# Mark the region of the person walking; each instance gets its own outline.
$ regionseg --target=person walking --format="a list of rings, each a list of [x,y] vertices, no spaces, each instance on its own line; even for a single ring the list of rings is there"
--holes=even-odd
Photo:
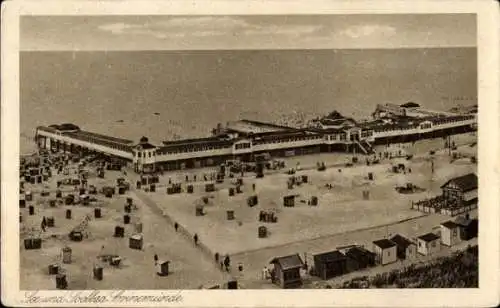
[[[174,228],[177,233],[178,229],[179,226],[177,222],[174,223]]]
[[[267,266],[264,266],[263,270],[262,271],[262,280],[267,280],[268,278],[268,270]]]
[[[193,237],[193,239],[196,246],[198,243],[198,236],[196,233]]]
[[[230,259],[228,255],[227,254],[224,260],[224,265],[227,272],[229,272],[230,264]]]
[[[45,216],[44,215],[41,223],[41,228],[44,233],[46,231],[46,227],[47,225]]]
[[[158,263],[158,261],[159,259],[157,254],[155,254],[154,257],[154,262],[156,266]]]

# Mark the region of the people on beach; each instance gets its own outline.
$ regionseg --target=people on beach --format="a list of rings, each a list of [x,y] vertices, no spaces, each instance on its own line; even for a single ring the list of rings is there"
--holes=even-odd
[[[268,266],[264,266],[264,267],[262,271],[262,278],[263,280],[267,280],[269,276],[269,271],[267,267]]]
[[[47,221],[46,223],[46,218],[44,215],[41,223],[41,228],[44,233],[46,231]]]
[[[224,261],[224,265],[227,272],[229,272],[230,264],[230,260],[229,255],[226,255]]]

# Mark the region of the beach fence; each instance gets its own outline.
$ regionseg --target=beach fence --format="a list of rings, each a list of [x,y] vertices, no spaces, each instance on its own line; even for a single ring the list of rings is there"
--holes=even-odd
[[[463,213],[468,212],[472,210],[477,208],[477,204],[464,205],[460,205],[456,200],[450,200],[446,199],[443,195],[440,195],[435,197],[414,202],[413,200],[411,203],[411,209],[426,213],[438,213],[451,216],[456,216]]]

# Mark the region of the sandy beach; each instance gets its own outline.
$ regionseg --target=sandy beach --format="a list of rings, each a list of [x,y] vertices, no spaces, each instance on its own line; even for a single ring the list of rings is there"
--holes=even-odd
[[[32,192],[33,198],[21,211],[21,289],[56,288],[54,277],[47,274],[49,264],[60,264],[67,275],[70,289],[156,289],[196,288],[214,284],[222,285],[236,276],[242,288],[275,288],[270,283],[259,278],[260,270],[274,257],[295,253],[306,254],[306,260],[315,253],[327,251],[339,246],[354,244],[369,246],[371,241],[399,232],[411,238],[431,230],[450,217],[439,214],[426,214],[410,209],[411,202],[440,194],[440,186],[449,178],[476,171],[477,166],[465,158],[451,162],[448,150],[443,148],[443,139],[437,139],[376,149],[382,151],[405,151],[415,156],[410,160],[404,160],[408,174],[393,174],[391,166],[402,160],[382,160],[379,164],[366,166],[361,155],[360,163],[347,168],[344,164],[352,159],[352,155],[340,154],[319,154],[285,159],[286,169],[267,171],[264,178],[258,180],[251,172],[243,177],[243,193],[230,197],[228,193],[231,179],[216,185],[216,192],[204,193],[205,181],[189,182],[194,186],[194,193],[166,194],[167,181],[184,182],[186,175],[198,174],[198,179],[215,169],[197,169],[166,173],[160,177],[156,192],[148,192],[134,188],[139,176],[128,170],[126,175],[117,171],[105,171],[105,178],[98,178],[93,166],[89,165],[88,185],[94,185],[99,191],[102,187],[116,185],[117,178],[125,177],[132,188],[124,194],[107,198],[100,193],[93,196],[97,199],[89,205],[64,205],[62,200],[53,207],[48,204],[54,199],[58,181],[77,176],[77,164],[69,163],[67,175],[59,174],[52,168],[53,176],[41,184],[24,183],[24,190]],[[455,151],[467,155],[475,155],[476,147],[470,145],[476,138],[473,133],[453,137],[459,148]],[[295,167],[299,161],[301,170],[293,176],[308,175],[308,183],[287,189],[287,168]],[[71,242],[66,235],[87,216],[90,218],[83,242]],[[142,251],[128,248],[128,237],[137,232],[135,224],[139,222],[143,224],[144,245]],[[171,274],[164,277],[157,276],[153,258],[156,253],[161,259],[170,261]],[[213,257],[216,251],[221,255],[230,254],[233,266],[230,273],[222,272]],[[24,250],[23,239],[30,236],[42,237],[42,250]],[[404,195],[397,193],[394,186],[407,184],[408,181],[423,189],[420,193]],[[119,268],[97,260],[101,254],[119,255],[123,260]],[[259,211],[273,211],[278,219],[276,223],[258,222]],[[129,197],[137,208],[132,212],[130,224],[124,224],[124,207]],[[205,195],[209,197],[204,216],[195,216],[195,207]],[[61,249],[66,246],[72,247],[72,260],[70,264],[62,264]],[[40,232],[41,217],[53,217],[56,225]],[[99,281],[92,278],[92,270],[96,264],[104,268],[104,279]],[[296,196],[295,207],[284,207],[282,197],[292,194]],[[263,225],[267,227],[269,233],[267,238],[257,238],[257,228]],[[125,238],[113,238],[115,226],[125,227]],[[72,185],[60,188],[64,196],[77,193]],[[430,173],[429,150],[437,151],[433,156],[436,171]],[[252,208],[247,205],[247,197],[258,195],[258,204]],[[318,172],[314,167],[318,161],[326,162],[327,170]],[[318,196],[318,206],[311,206],[306,203],[313,196]],[[235,220],[227,221],[226,210],[234,210]],[[102,208],[102,218],[94,218],[94,207]],[[198,233],[200,243],[196,246],[191,237]],[[244,272],[237,272],[234,264],[243,264]],[[72,219],[65,218],[65,211],[72,210]],[[363,200],[363,191],[369,191],[369,199]],[[29,215],[28,206],[34,206],[34,215]],[[181,226],[177,232],[172,225],[175,221]],[[367,173],[373,173],[374,179],[369,181]],[[41,191],[49,192],[50,196],[42,197]]]

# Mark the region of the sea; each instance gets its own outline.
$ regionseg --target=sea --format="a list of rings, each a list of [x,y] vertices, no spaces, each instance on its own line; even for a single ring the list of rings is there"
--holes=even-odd
[[[370,117],[377,104],[391,103],[400,104],[412,101],[430,109],[445,110],[461,105],[477,105],[477,48],[424,48],[419,49],[257,50],[157,51],[24,51],[20,53],[20,108],[21,154],[27,154],[35,150],[34,135],[37,126],[66,123],[73,123],[89,131],[137,140],[146,135],[154,144],[166,140],[208,136],[217,124],[244,118],[290,125],[303,125],[306,120],[337,110],[344,115],[360,119]]]

